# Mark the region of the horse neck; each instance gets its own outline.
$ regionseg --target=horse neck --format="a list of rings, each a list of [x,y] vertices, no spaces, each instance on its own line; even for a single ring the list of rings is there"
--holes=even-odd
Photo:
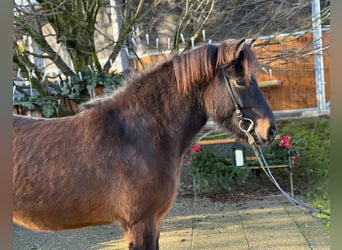
[[[168,80],[161,81],[157,83],[138,85],[139,87],[133,85],[128,88],[126,97],[122,96],[122,100],[129,100],[128,96],[133,96],[135,111],[135,115],[148,117],[151,119],[150,122],[155,123],[162,138],[170,141],[170,147],[176,146],[181,155],[191,143],[194,137],[205,124],[207,120],[207,116],[204,110],[202,101],[203,95],[201,88],[196,87],[187,94],[183,94],[179,93],[175,84],[168,82],[173,77],[169,77]]]
[[[207,121],[207,116],[201,104],[197,103],[196,105],[191,105],[189,109],[185,111],[184,105],[180,106],[179,108],[180,112],[183,112],[182,116],[181,114],[181,119],[179,119],[178,124],[178,131],[174,131],[178,134],[180,148],[182,153],[189,145],[190,145],[196,135],[205,124]]]

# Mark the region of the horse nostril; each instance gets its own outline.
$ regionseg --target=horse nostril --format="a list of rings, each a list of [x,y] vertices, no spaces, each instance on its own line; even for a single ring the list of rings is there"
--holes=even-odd
[[[271,142],[274,140],[277,134],[277,128],[275,126],[271,126],[268,131],[268,140]]]

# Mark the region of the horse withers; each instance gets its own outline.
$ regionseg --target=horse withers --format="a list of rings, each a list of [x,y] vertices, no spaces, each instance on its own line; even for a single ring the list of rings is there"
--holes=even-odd
[[[163,218],[174,202],[179,184],[182,158],[195,136],[210,117],[225,129],[233,132],[240,139],[246,142],[247,136],[238,128],[241,117],[235,111],[237,105],[243,116],[254,122],[253,134],[258,144],[271,143],[277,131],[274,116],[258,87],[255,77],[258,67],[257,61],[251,45],[244,40],[229,39],[219,44],[207,44],[187,52],[178,54],[133,77],[111,95],[85,105],[89,108],[71,117],[49,119],[13,116],[13,155],[14,167],[13,176],[14,188],[13,219],[15,223],[36,230],[62,230],[114,222],[121,223],[129,249],[159,249],[159,236]]]

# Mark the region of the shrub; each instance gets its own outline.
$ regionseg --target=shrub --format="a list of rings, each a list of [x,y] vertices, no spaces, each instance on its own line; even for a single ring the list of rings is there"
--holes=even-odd
[[[214,191],[222,189],[227,191],[231,190],[232,185],[234,182],[241,183],[245,182],[250,172],[248,169],[234,166],[223,156],[218,154],[215,154],[211,149],[202,148],[201,149],[193,153],[191,157],[190,167],[190,171],[194,179],[196,191],[203,192]]]

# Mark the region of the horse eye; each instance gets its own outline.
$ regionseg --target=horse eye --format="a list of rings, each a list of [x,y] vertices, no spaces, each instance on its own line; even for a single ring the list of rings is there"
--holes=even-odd
[[[236,82],[238,85],[244,85],[244,81],[239,79],[237,79]]]

